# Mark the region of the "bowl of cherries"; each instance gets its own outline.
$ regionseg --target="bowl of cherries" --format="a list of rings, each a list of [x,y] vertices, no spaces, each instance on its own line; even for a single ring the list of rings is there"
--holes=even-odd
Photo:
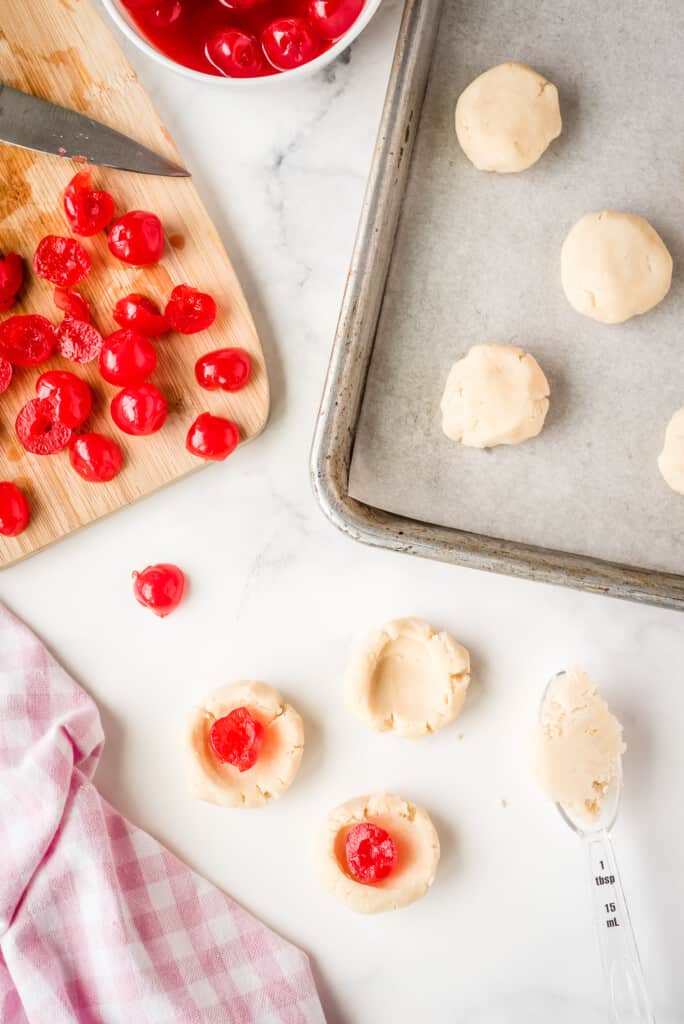
[[[382,0],[103,0],[105,6],[122,31],[144,52],[166,66],[198,80],[227,80],[234,86],[265,84],[275,78],[293,79],[316,71],[339,55],[365,27],[379,6]]]

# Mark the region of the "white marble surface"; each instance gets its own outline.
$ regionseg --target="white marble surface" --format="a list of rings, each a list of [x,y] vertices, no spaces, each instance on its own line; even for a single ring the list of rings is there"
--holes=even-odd
[[[435,1024],[597,1024],[608,1020],[579,845],[536,791],[528,766],[528,739],[541,689],[552,671],[576,661],[592,671],[626,726],[626,794],[615,838],[647,976],[660,1024],[684,1021],[682,846],[684,842],[681,741],[684,730],[684,618],[679,615],[364,549],[333,531],[315,504],[308,482],[309,445],[368,168],[399,16],[400,0],[388,0],[346,61],[302,85],[254,97],[188,83],[130,54],[186,157],[243,279],[266,348],[274,389],[273,417],[263,437],[224,464],[186,480],[1,575],[0,596],[35,628],[100,703],[108,741],[97,780],[107,798],[278,930],[311,952],[330,1024],[428,1021]],[[259,676],[281,687],[304,712],[309,741],[299,781],[283,801],[263,812],[229,812],[191,801],[186,794],[178,737],[186,708],[218,683]],[[472,649],[475,680],[466,710],[457,725],[416,745],[362,732],[342,709],[340,681],[351,644],[369,627],[399,614],[419,614],[452,631]],[[402,912],[371,919],[356,917],[321,893],[308,860],[312,834],[329,807],[350,796],[380,787],[395,790],[429,807],[443,839],[443,858],[434,889],[423,902]],[[134,604],[129,571],[157,560],[177,560],[192,580],[191,596],[174,617],[161,622]]]

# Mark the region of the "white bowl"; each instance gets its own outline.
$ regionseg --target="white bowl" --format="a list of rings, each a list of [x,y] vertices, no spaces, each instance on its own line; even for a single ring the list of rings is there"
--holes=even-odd
[[[134,21],[121,0],[102,0],[103,5],[118,27],[130,41],[148,56],[167,68],[198,81],[217,83],[223,83],[226,87],[235,89],[271,86],[280,81],[290,81],[304,77],[314,73],[329,63],[348,47],[367,25],[381,4],[382,0],[365,0],[365,6],[352,26],[333,46],[313,60],[297,68],[271,75],[248,78],[235,78],[219,75],[214,75],[189,68],[174,61],[163,54],[146,39]]]

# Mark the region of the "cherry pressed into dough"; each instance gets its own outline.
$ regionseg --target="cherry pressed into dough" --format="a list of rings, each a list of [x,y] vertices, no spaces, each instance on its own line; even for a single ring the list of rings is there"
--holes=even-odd
[[[673,264],[670,254],[657,232],[643,217],[625,212],[607,210],[585,214],[570,230],[561,248],[561,272],[562,284],[569,303],[580,314],[606,324],[620,323],[650,310],[664,298],[670,288]]]
[[[392,621],[369,634],[352,658],[346,675],[346,692],[348,708],[375,731],[392,731],[403,737],[417,738],[436,731],[454,720],[462,710],[470,680],[470,660],[468,651],[446,632],[438,632],[429,623],[417,618],[405,618]]]
[[[540,74],[523,63],[508,62],[489,69],[476,78],[459,97],[455,114],[456,130],[459,142],[468,159],[479,169],[503,174],[524,171],[537,162],[552,141],[561,134],[562,124],[557,88]]]
[[[516,346],[503,344],[484,344],[471,347],[467,355],[452,366],[441,401],[442,427],[447,437],[468,446],[479,448],[517,444],[534,437],[542,430],[549,405],[549,386],[545,375],[534,357]]]
[[[283,698],[279,691],[264,682],[247,681],[224,687],[216,691],[192,711],[187,731],[191,791],[197,798],[228,807],[260,807],[281,796],[294,781],[302,758],[304,743],[304,731],[301,717]],[[217,724],[239,710],[242,721],[247,717],[258,725],[259,741],[256,756],[246,759],[239,757],[229,759],[221,736],[217,736]]]
[[[319,832],[314,850],[315,862],[322,884],[337,899],[355,912],[369,914],[394,910],[409,905],[425,896],[433,882],[440,857],[439,837],[426,810],[396,795],[380,793],[351,799],[330,812]],[[372,824],[376,841],[380,844],[381,876],[375,881],[359,880],[372,877],[372,872],[360,870],[354,859],[359,826]]]

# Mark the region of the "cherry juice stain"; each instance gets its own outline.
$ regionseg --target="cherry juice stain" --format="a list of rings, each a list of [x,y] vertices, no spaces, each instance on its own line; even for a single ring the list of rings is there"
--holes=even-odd
[[[8,461],[11,462],[17,462],[21,460],[24,455],[24,450],[15,445],[10,445],[6,450],[5,454]]]
[[[234,0],[236,7],[231,7],[220,0],[165,0],[160,4],[145,5],[145,0],[123,0],[130,16],[145,36],[156,48],[173,61],[192,69],[219,77],[223,75],[209,59],[206,52],[207,43],[218,31],[235,29],[261,40],[265,28],[278,19],[295,17],[309,20],[310,0],[255,0],[253,5],[247,6],[248,0]],[[365,0],[338,0],[338,7],[348,8],[351,13],[342,36],[354,22],[363,8]],[[325,39],[317,35],[317,49],[311,58],[319,56],[333,46],[338,39]],[[280,72],[265,58],[255,77],[271,76]],[[165,24],[164,12],[172,12],[176,15],[170,24]],[[240,1],[246,5],[238,10]]]

